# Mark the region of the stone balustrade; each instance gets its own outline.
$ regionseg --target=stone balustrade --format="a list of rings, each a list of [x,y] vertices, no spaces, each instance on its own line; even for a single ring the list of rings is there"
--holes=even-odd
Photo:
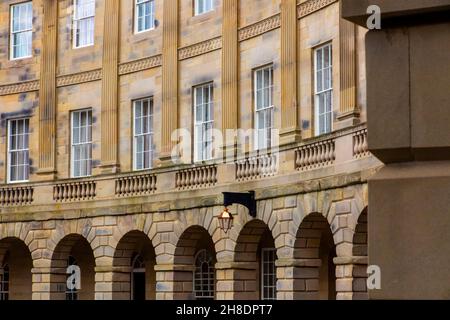
[[[142,195],[154,193],[156,190],[157,175],[153,174],[145,174],[141,175],[131,175],[123,177],[117,178],[115,181],[115,195],[120,197]]]
[[[218,181],[217,176],[217,165],[206,165],[208,166],[195,167],[178,171],[176,174],[176,180],[175,185],[177,189],[192,189],[211,186],[215,185]]]
[[[56,184],[53,189],[53,199],[58,202],[65,202],[72,201],[87,200],[94,199],[96,195],[96,181],[80,181],[78,182],[71,182],[59,184]]]
[[[33,199],[33,193],[34,189],[30,186],[23,187],[12,187],[0,188],[0,205],[5,206],[21,205],[28,204],[32,203]]]
[[[272,176],[276,174],[278,170],[278,154],[264,154],[262,155],[254,156],[243,159],[236,161],[236,180],[241,181],[267,177]]]
[[[335,139],[331,138],[323,141],[314,142],[309,144],[306,144],[298,148],[295,152],[295,165],[297,170],[309,170],[331,165],[333,164],[336,158],[335,147]]]
[[[370,153],[368,149],[367,136],[367,128],[364,128],[364,129],[357,131],[353,134],[353,157],[356,158],[360,158],[368,156]]]

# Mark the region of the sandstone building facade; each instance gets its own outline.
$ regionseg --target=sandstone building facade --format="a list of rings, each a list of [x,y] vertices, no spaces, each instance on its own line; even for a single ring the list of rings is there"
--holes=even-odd
[[[366,284],[367,254],[368,180],[382,165],[367,149],[364,36],[367,30],[340,18],[340,0],[34,0],[6,0],[0,2],[0,299],[368,299]],[[257,206],[256,219],[240,204],[229,207],[235,223],[227,233],[220,228],[217,217],[223,210],[223,191],[255,191]],[[210,130],[258,129],[243,142],[227,140],[220,153],[213,150]],[[180,127],[192,132],[190,152],[180,152],[171,134]],[[67,266],[78,265],[81,271],[81,289],[67,289]],[[279,140],[278,152],[270,152],[274,140]],[[232,154],[232,161],[221,161],[224,155]]]

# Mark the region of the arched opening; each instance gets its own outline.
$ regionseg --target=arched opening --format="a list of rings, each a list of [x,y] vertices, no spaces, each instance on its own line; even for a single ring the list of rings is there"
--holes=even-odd
[[[0,241],[0,300],[32,300],[32,275],[31,271],[33,264],[31,254],[28,248],[24,242],[17,238],[6,238]]]
[[[85,238],[80,235],[72,234],[63,238],[56,247],[52,256],[51,267],[51,294],[50,296],[52,300],[94,300],[95,296],[95,260],[92,249],[90,245]]]
[[[367,271],[368,263],[367,259],[368,255],[368,210],[369,209],[365,208],[358,218],[358,220],[353,238],[353,248],[352,253],[354,257],[360,257],[363,259],[357,259],[361,264],[355,264],[353,268],[353,299],[368,299],[367,284]]]
[[[147,235],[140,231],[131,231],[122,237],[117,246],[114,256],[113,264],[115,268],[113,276],[114,288],[113,299],[118,300],[154,300],[156,297],[156,276],[155,271],[156,257],[154,249],[150,240]]]
[[[215,274],[216,254],[214,244],[210,235],[203,227],[197,226],[193,226],[184,231],[178,242],[175,252],[174,265],[184,266],[188,268],[179,268],[174,274],[174,299],[185,299],[208,300],[215,299],[216,276]]]
[[[239,277],[244,282],[243,291],[235,294],[237,299],[268,300],[275,300],[277,295],[276,288],[276,280],[277,282],[275,262],[277,258],[275,245],[271,232],[265,223],[259,220],[252,220],[246,224],[240,233],[237,242],[235,252],[235,261],[239,263],[244,267],[239,270]],[[246,268],[244,265],[246,262]]]
[[[294,297],[301,299],[311,299],[332,300],[336,300],[336,281],[335,266],[333,260],[336,256],[335,246],[330,227],[327,220],[320,213],[314,213],[307,216],[302,222],[298,231],[295,243],[294,258],[299,261],[299,265],[294,272],[294,288],[297,288]]]

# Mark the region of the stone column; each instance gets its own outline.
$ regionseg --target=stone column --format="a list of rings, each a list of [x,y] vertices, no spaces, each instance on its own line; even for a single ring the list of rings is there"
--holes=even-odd
[[[104,24],[103,45],[102,86],[101,132],[101,171],[107,173],[114,173],[119,170],[118,147],[118,72],[119,50],[119,21],[120,0],[110,0],[105,2]]]
[[[162,114],[161,149],[160,158],[162,165],[171,165],[171,154],[172,150],[176,145],[176,141],[171,140],[172,132],[178,128],[178,0],[165,0],[163,3],[163,47],[162,58],[163,62],[162,67]]]
[[[159,265],[155,265],[156,279],[156,300],[193,300],[193,275],[194,267],[191,265],[167,264]]]
[[[122,293],[125,292],[130,292],[130,285],[129,280],[126,284],[126,282],[117,281],[117,273],[116,269],[110,265],[108,266],[95,266],[95,300],[113,300],[113,293],[118,292]]]
[[[298,70],[297,57],[297,0],[282,0],[281,3],[281,121],[280,144],[285,144],[300,141],[301,135],[299,124],[299,117],[297,93],[297,74]]]
[[[223,0],[223,7],[222,42],[222,127],[224,138],[226,130],[237,129],[239,124],[239,114],[238,79],[239,50],[238,35],[238,0]],[[236,141],[224,141],[224,152],[228,159],[234,155]]]
[[[46,180],[51,180],[55,179],[56,171],[56,79],[57,57],[57,34],[58,22],[57,17],[58,5],[58,1],[46,0],[43,3],[43,12],[42,45],[41,53],[40,74],[39,109],[39,168],[37,172],[41,179]]]
[[[359,123],[359,110],[356,97],[357,93],[357,62],[356,39],[356,27],[354,24],[343,19],[340,19],[339,23],[340,59],[340,105],[338,117],[338,127],[341,128],[354,125]]]

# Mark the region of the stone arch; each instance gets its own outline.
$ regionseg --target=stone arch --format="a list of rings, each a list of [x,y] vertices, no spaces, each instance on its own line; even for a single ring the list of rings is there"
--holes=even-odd
[[[0,240],[0,300],[31,300],[32,296],[32,275],[31,271],[33,266],[33,262],[30,250],[23,240],[16,237],[7,237]]]
[[[306,216],[302,221],[298,230],[294,246],[293,281],[293,299],[336,299],[336,275],[334,261],[336,254],[336,249],[333,234],[326,218],[317,211]]]
[[[352,286],[353,292],[353,299],[359,299],[364,300],[368,299],[367,282],[368,253],[368,208],[366,207],[361,213],[359,217],[356,225],[355,232],[353,238],[353,244],[352,251],[354,263],[353,270],[352,269],[353,282]]]
[[[258,219],[254,219],[247,222],[243,227],[240,232],[236,242],[234,260],[235,264],[234,277],[239,283],[235,283],[235,290],[240,288],[241,292],[235,292],[235,299],[249,299],[253,300],[264,299],[276,299],[276,272],[275,263],[277,256],[273,234],[267,225],[262,221]]]
[[[62,300],[75,298],[81,300],[93,300],[95,296],[95,260],[93,251],[89,242],[80,234],[71,233],[63,237],[57,244],[53,252],[51,259],[51,269],[50,280],[51,284],[50,293],[51,300]],[[67,279],[68,275],[66,274],[69,263],[78,265],[80,269],[81,288],[74,294],[69,293],[67,286]]]
[[[113,273],[112,277],[113,285],[113,289],[112,298],[126,300],[141,300],[141,291],[143,290],[142,298],[149,300],[156,298],[156,276],[155,271],[156,257],[154,248],[151,241],[143,231],[133,230],[122,236],[118,243],[114,252],[113,263]],[[142,270],[137,271],[137,263],[141,263]],[[143,259],[140,262],[136,260]]]
[[[200,283],[195,283],[195,265],[198,252],[205,250],[212,259],[211,263],[214,266],[217,260],[215,246],[210,233],[203,226],[193,225],[186,229],[179,238],[175,248],[173,262],[173,270],[172,274],[173,284],[173,299],[192,299],[201,298],[201,288]],[[213,281],[215,286],[215,278],[210,281]]]

